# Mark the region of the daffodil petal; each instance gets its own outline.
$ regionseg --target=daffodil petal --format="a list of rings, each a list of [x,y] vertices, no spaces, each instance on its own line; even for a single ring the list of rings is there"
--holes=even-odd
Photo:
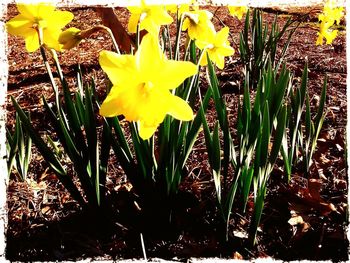
[[[138,129],[139,127],[139,136],[144,140],[146,140],[152,137],[152,136],[155,132],[158,126],[146,126],[143,121],[140,121],[139,124]]]
[[[34,31],[35,32],[25,37],[25,42],[26,48],[28,52],[32,52],[36,51],[39,47],[39,39],[38,34]]]
[[[234,53],[235,52],[233,48],[229,46],[222,46],[218,48],[219,52],[222,56],[232,56]]]
[[[21,14],[27,18],[29,19],[33,19],[36,15],[37,17],[37,6],[32,4],[24,4],[19,3],[18,5],[17,3],[17,8],[20,13]]]
[[[223,28],[217,33],[216,40],[219,43],[225,43],[227,40],[229,33],[229,27],[225,27]]]
[[[197,73],[198,69],[196,65],[191,62],[185,61],[181,61],[167,60],[159,70],[159,74],[155,76],[154,82],[163,89],[167,89],[169,90],[177,88],[181,84],[183,83],[185,79]]]
[[[322,33],[321,35],[318,31],[317,35],[318,33],[318,37],[316,41],[316,45],[322,45],[323,43],[323,38]]]
[[[37,12],[36,16],[40,18],[48,18],[55,14],[55,6],[47,3],[39,3],[37,7]],[[59,22],[60,18],[59,19],[57,22]]]
[[[202,66],[206,66],[208,63],[207,59],[207,55],[205,54],[203,54],[200,61],[200,65]]]
[[[71,12],[65,11],[56,11],[52,13],[50,17],[47,18],[48,23],[48,27],[52,27],[60,29],[64,27],[70,22],[73,20],[74,16]]]
[[[170,102],[168,102],[172,95],[169,90],[165,91],[158,87],[154,86],[148,91],[145,85],[139,85],[135,93],[134,97],[135,103],[128,104],[133,107],[127,107],[132,109],[136,117],[137,114],[137,119],[143,120],[148,126],[152,126],[157,125],[163,121],[167,113],[167,109]],[[130,97],[129,95],[124,97]]]
[[[112,83],[115,85],[119,83],[123,83],[126,81],[130,80],[131,73],[135,79],[136,78],[135,71],[135,57],[131,55],[120,55],[110,51],[100,51],[99,62],[102,68],[107,74]]]
[[[245,12],[246,13],[248,9],[248,7],[244,6],[228,6],[229,11],[232,16],[236,16],[239,19],[241,19]]]
[[[44,43],[49,47],[54,49],[58,51],[61,50],[61,46],[58,41],[59,36],[61,31],[59,30],[44,30]]]
[[[171,13],[172,13],[176,14],[178,10],[178,5],[174,4],[170,4],[166,5],[166,10],[167,10]]]
[[[185,18],[182,25],[182,31],[186,31],[190,26],[191,22],[190,22],[189,18]]]
[[[168,114],[177,119],[184,121],[188,121],[192,120],[194,116],[191,108],[186,101],[185,101],[179,97],[175,96],[171,96],[171,98],[169,98],[169,105]]]
[[[165,25],[170,24],[173,22],[173,18],[167,13],[163,6],[157,6],[150,12],[152,12],[151,14],[156,24],[161,25]]]
[[[143,38],[137,52],[135,53],[136,59],[136,63],[137,67],[142,74],[141,78],[147,78],[151,75],[157,74],[160,72],[155,72],[154,69],[158,71],[161,67],[162,60],[164,59],[164,55],[162,52],[158,42],[158,38],[151,34],[146,34]]]
[[[107,117],[111,117],[120,115],[121,114],[122,114],[120,105],[119,104],[119,91],[118,87],[114,86],[113,86],[110,92],[105,99],[102,104],[99,111],[100,115]]]
[[[195,41],[195,44],[198,48],[202,50],[203,49],[207,47],[209,44],[210,46],[210,42],[206,40],[202,40],[198,39]]]
[[[328,33],[324,35],[326,39],[326,44],[331,44],[333,41],[337,36],[338,30],[335,30],[331,32],[326,32]]]
[[[138,21],[139,23],[140,14],[134,14],[132,13],[129,19],[128,26],[128,31],[131,33],[136,33],[137,29]]]
[[[211,20],[213,17],[213,15],[210,11],[206,10],[198,10],[197,12],[201,15],[199,16],[204,16],[202,17],[208,20]]]
[[[215,53],[210,56],[212,56],[212,60],[216,65],[218,68],[222,70],[224,68],[225,62],[225,57],[217,53]]]
[[[146,17],[140,24],[140,30],[141,30],[145,29],[149,34],[150,32],[153,36],[157,37],[159,32],[160,26],[156,23],[155,22],[152,17]]]
[[[33,33],[32,31],[36,31],[32,28],[32,24],[34,24],[24,16],[25,15],[19,14],[6,23],[8,33],[15,35],[24,37],[29,35]]]

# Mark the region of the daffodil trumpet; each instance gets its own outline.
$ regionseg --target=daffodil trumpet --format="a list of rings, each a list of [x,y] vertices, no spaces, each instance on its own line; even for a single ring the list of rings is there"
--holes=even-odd
[[[186,31],[187,29],[188,36],[193,40],[204,40],[208,38],[215,30],[213,23],[211,21],[213,14],[210,12],[206,10],[196,10],[192,11],[186,12],[184,14],[184,21],[182,25],[182,31]]]

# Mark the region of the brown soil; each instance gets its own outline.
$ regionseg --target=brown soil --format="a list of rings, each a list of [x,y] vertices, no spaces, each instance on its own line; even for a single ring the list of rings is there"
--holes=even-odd
[[[203,134],[200,135],[186,167],[188,175],[182,184],[178,200],[179,205],[174,228],[160,237],[152,233],[144,233],[147,256],[154,257],[185,259],[191,257],[206,257],[217,256],[248,259],[262,257],[271,257],[284,260],[310,259],[315,260],[348,260],[345,227],[347,223],[347,167],[345,155],[346,99],[346,58],[345,30],[341,30],[339,35],[332,45],[316,46],[317,19],[314,10],[298,30],[292,41],[286,58],[288,67],[294,74],[296,81],[300,80],[305,61],[309,64],[309,91],[313,109],[318,102],[325,73],[328,77],[327,102],[327,115],[315,155],[312,176],[319,183],[318,188],[322,201],[316,204],[305,197],[301,176],[298,172],[294,172],[291,187],[281,181],[281,173],[277,166],[273,174],[258,235],[258,245],[254,247],[247,246],[244,236],[249,220],[249,212],[247,217],[241,215],[238,208],[234,210],[233,218],[230,224],[230,240],[227,244],[220,241],[220,220],[216,207],[215,192],[207,159]],[[115,209],[105,228],[97,228],[97,224],[101,223],[95,215],[88,212],[82,212],[77,204],[59,182],[53,172],[48,169],[40,154],[33,148],[33,158],[30,168],[30,181],[21,183],[14,172],[11,176],[7,193],[8,217],[6,257],[10,260],[62,260],[95,257],[108,259],[142,257],[140,235],[137,226],[137,210],[133,204],[135,198],[129,189],[117,160],[112,158],[107,179],[108,199]],[[43,133],[52,129],[43,110],[41,96],[53,101],[50,83],[39,52],[29,53],[24,49],[24,41],[20,38],[8,36],[8,61],[9,65],[8,98],[13,95],[21,106],[30,112],[35,127]],[[107,80],[98,63],[98,53],[104,49],[111,50],[112,44],[107,35],[100,33],[81,43],[78,47],[60,54],[61,65],[73,87],[76,67],[80,64],[85,80],[95,79],[98,92],[104,97]],[[229,111],[229,119],[234,133],[242,75],[238,52],[227,61],[225,70],[218,73],[220,84],[224,92]],[[70,25],[84,29],[100,23],[100,19],[93,8],[72,8],[75,18]],[[225,8],[211,8],[222,21],[230,27],[234,42],[234,48],[238,51],[239,33],[243,27],[242,22],[229,16]],[[7,104],[8,116],[7,127],[12,128],[14,124],[14,109],[9,99]],[[303,221],[293,225],[287,222],[291,219],[291,210],[302,216]],[[117,14],[123,24],[127,22],[128,12],[118,7]],[[306,10],[288,10],[280,19],[281,26],[289,13],[298,14]],[[215,108],[210,107],[207,117],[212,124],[216,118]],[[17,14],[15,6],[9,6],[6,21]],[[263,17],[272,22],[275,10],[268,10]],[[214,18],[217,28],[221,24]],[[206,88],[204,79],[201,88]]]

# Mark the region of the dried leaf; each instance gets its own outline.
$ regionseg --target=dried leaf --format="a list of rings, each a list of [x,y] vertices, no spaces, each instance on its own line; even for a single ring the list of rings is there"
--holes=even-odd
[[[297,215],[296,216],[292,216],[288,221],[289,224],[293,226],[299,225],[300,224],[304,224],[304,221],[302,217]]]
[[[346,190],[347,188],[347,182],[346,180],[338,179],[334,179],[334,181],[335,187],[339,190]]]
[[[233,235],[236,237],[244,239],[242,238],[248,238],[248,236],[247,232],[243,231],[233,231]]]
[[[239,253],[237,251],[233,253],[232,258],[236,260],[243,260],[243,256]]]
[[[46,214],[50,211],[50,206],[45,206],[41,209],[41,213],[45,215]]]
[[[114,187],[114,190],[117,191],[124,191],[122,190],[129,192],[130,192],[133,187],[131,183],[127,182],[129,183],[126,183],[120,184]]]
[[[312,199],[321,201],[320,191],[321,189],[322,184],[322,180],[320,179],[309,179],[308,182],[308,189]]]

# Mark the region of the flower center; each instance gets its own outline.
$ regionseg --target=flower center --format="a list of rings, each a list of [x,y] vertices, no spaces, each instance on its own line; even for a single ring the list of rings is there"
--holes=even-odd
[[[140,90],[142,94],[142,96],[147,96],[145,97],[149,96],[149,95],[153,89],[154,87],[153,83],[150,81],[148,81],[141,84],[141,90]]]
[[[38,19],[33,23],[32,28],[35,29],[39,29],[37,28],[45,29],[47,26],[47,22],[44,20],[40,20]]]
[[[210,43],[209,45],[208,43],[207,49],[216,50],[216,48],[214,44]]]

